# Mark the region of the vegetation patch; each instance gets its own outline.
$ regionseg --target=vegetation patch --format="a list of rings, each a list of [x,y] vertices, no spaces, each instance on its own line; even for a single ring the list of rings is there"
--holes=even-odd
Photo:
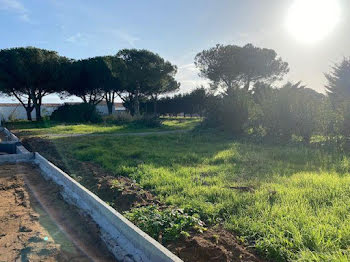
[[[150,125],[145,125],[139,122],[137,123],[127,121],[123,123],[116,124],[110,122],[109,117],[105,122],[100,124],[82,123],[74,124],[47,120],[39,122],[19,121],[6,123],[6,126],[12,131],[21,136],[40,136],[53,134],[57,135],[72,134],[104,134],[127,133],[147,132],[158,131],[187,130],[192,130],[201,123],[202,119],[198,118],[189,118],[177,117],[175,118],[160,118],[160,120],[155,123],[150,120]]]
[[[237,140],[220,135],[191,133],[171,135],[138,137],[115,137],[111,136],[97,137],[92,140],[87,137],[53,139],[58,154],[67,161],[79,161],[96,164],[112,177],[124,176],[137,183],[142,190],[150,191],[162,203],[181,209],[195,210],[195,217],[204,222],[209,229],[218,224],[236,234],[242,243],[253,247],[262,256],[275,261],[298,260],[302,261],[341,260],[347,261],[350,255],[347,248],[350,243],[350,231],[348,225],[350,200],[349,155],[339,151],[308,147],[302,144],[281,146],[268,144],[255,144],[249,141]],[[135,223],[142,221],[141,216],[146,216],[150,221],[154,219],[149,208],[131,210],[130,216],[134,215]],[[97,194],[110,191],[109,201],[107,196],[103,196],[104,200],[112,204],[117,194],[112,184],[106,185],[111,191],[94,189]],[[166,230],[160,226],[155,231],[152,225],[144,224],[146,232],[153,235]],[[159,213],[159,219],[166,217],[164,224],[168,223],[171,212],[164,215],[165,209],[155,209]],[[91,171],[86,170],[77,177],[82,182]],[[176,234],[182,237],[181,231],[192,232],[182,224]],[[94,183],[85,183],[93,188]],[[250,190],[240,190],[246,187]]]
[[[186,237],[190,237],[190,231],[195,231],[202,232],[206,230],[204,223],[199,219],[199,215],[194,212],[196,211],[189,209],[179,209],[169,208],[161,209],[156,206],[146,206],[148,207],[137,208],[125,213],[125,216],[134,223],[141,229],[149,234],[155,239],[161,243],[166,244],[173,242],[182,236]]]

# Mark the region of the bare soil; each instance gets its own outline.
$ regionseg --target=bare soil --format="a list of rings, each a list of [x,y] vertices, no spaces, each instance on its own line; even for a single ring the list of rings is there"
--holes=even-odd
[[[233,234],[222,228],[218,227],[213,227],[202,233],[193,233],[190,237],[181,239],[169,245],[168,248],[175,254],[180,257],[185,261],[209,262],[226,262],[230,261],[245,262],[262,262],[263,260],[258,258],[253,251],[238,243],[236,238]]]
[[[23,145],[29,150],[33,152],[36,151],[40,153],[68,174],[75,173],[85,174],[85,178],[79,182],[92,191],[105,201],[112,205],[117,211],[122,212],[127,211],[135,207],[140,207],[155,204],[161,206],[161,202],[152,194],[148,191],[140,187],[136,182],[129,178],[121,176],[116,176],[95,164],[87,162],[82,162],[77,160],[69,159],[73,162],[65,162],[57,151],[57,150],[54,144],[48,140],[32,137],[22,141]],[[87,177],[89,173],[91,177]]]
[[[19,164],[15,165],[0,165],[0,261],[95,261],[115,261],[101,241],[99,237],[99,229],[89,218],[81,214],[74,208],[61,199],[60,194],[60,188],[54,184],[43,179],[38,169],[34,166],[27,164]]]
[[[143,189],[134,181],[126,177],[116,177],[111,173],[96,165],[88,162],[83,162],[70,158],[68,163],[61,157],[53,143],[49,140],[31,137],[23,140],[24,145],[30,150],[38,152],[42,154],[52,162],[68,173],[80,171],[85,174],[91,174],[91,177],[85,181],[85,186],[92,190],[105,201],[112,204],[112,206],[120,212],[127,211],[134,207],[154,205],[165,207],[152,193]],[[167,246],[168,249],[185,261],[192,262],[223,262],[227,261],[248,262],[260,262],[265,261],[257,256],[254,251],[246,247],[239,242],[234,234],[220,227],[213,227],[202,233],[194,232],[190,234],[190,237],[180,239],[175,241]],[[241,190],[253,192],[253,189],[239,188],[233,188],[236,190]]]

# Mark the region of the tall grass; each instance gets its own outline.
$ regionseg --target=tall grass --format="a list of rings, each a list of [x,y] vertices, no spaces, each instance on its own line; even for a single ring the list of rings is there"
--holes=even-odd
[[[173,130],[190,130],[196,127],[202,120],[198,118],[161,118],[161,126],[157,127],[147,127],[133,123],[118,124],[110,124],[106,123],[102,124],[69,124],[47,120],[39,122],[21,121],[5,123],[10,130],[25,132],[28,135],[37,136],[51,134],[90,134],[94,133],[107,134],[119,133],[142,132],[162,131]]]
[[[126,175],[136,180],[144,187],[151,190],[167,203],[181,207],[190,207],[197,210],[203,220],[209,225],[223,223],[227,229],[234,231],[246,244],[254,246],[262,255],[275,261],[350,261],[350,255],[350,178],[349,174],[350,164],[348,155],[300,146],[290,146],[258,145],[247,142],[237,141],[216,135],[180,134],[167,136],[125,137],[120,138],[108,136],[91,139],[87,138],[68,138],[54,140],[64,157],[73,157],[83,161],[92,161],[111,171],[116,175]],[[237,186],[252,189],[248,191],[233,189]]]

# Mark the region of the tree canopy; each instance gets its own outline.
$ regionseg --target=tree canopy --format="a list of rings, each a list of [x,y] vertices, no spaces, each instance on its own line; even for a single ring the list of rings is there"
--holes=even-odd
[[[344,58],[342,62],[333,66],[331,72],[326,74],[325,75],[328,82],[326,88],[327,93],[335,106],[338,105],[346,100],[349,100],[350,96],[350,58]]]
[[[69,59],[58,55],[58,52],[32,47],[27,47],[25,48],[16,48],[0,50],[0,73],[1,91],[6,94],[16,97],[26,110],[28,119],[31,120],[31,113],[35,107],[36,111],[36,117],[39,121],[41,118],[41,106],[43,97],[58,91],[60,87],[59,83],[62,76],[62,71],[65,65],[70,63]]]
[[[242,87],[247,90],[249,90],[252,84],[258,81],[266,81],[270,82],[282,79],[283,76],[289,71],[288,64],[281,59],[274,50],[270,49],[256,47],[251,44],[248,44],[242,47],[235,45],[217,45],[209,50],[205,50],[197,54],[195,58],[195,64],[199,69],[202,76],[210,80],[214,89],[222,88],[226,89],[231,88]]]
[[[120,86],[119,79],[117,76],[119,74],[118,69],[115,64],[116,62],[116,58],[109,56],[97,57],[76,61],[66,68],[66,92],[70,95],[74,95],[82,99],[84,103],[87,103],[95,105],[101,102],[106,97],[106,93]]]
[[[179,88],[179,84],[175,81],[174,77],[176,73],[177,67],[166,61],[157,54],[146,50],[128,49],[124,49],[118,52],[117,57],[123,59],[125,66],[125,89],[126,96],[120,96],[124,101],[129,100],[133,105],[133,112],[136,116],[140,114],[140,98],[143,96],[151,96],[156,97],[160,94],[176,90]]]

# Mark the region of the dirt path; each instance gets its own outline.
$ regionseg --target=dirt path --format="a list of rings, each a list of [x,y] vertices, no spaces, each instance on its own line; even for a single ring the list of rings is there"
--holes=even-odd
[[[36,167],[28,164],[19,164],[15,165],[0,165],[0,261],[82,261],[115,261],[100,240],[98,236],[99,231],[96,225],[89,218],[79,214],[77,210],[63,201],[60,196],[58,186],[43,179]]]

